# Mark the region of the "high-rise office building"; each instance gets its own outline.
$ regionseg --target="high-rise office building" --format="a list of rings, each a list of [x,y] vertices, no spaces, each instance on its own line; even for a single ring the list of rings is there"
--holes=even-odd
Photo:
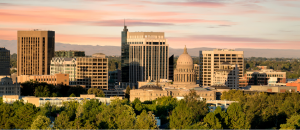
[[[213,79],[212,85],[215,86],[221,86],[225,85],[230,88],[233,89],[238,89],[239,87],[239,72],[238,68],[236,64],[234,65],[229,64],[228,62],[223,62],[225,63],[221,63],[220,68],[214,70]]]
[[[243,77],[244,65],[244,52],[242,51],[237,51],[229,49],[215,49],[212,51],[200,51],[200,70],[199,74],[200,80],[200,86],[211,86],[214,80],[213,77],[214,72],[219,69],[222,64],[222,63],[227,62],[232,65],[236,65],[238,66],[239,74],[238,72],[239,78],[242,78]]]
[[[23,75],[45,75],[50,74],[50,63],[53,56],[54,58],[55,42],[55,32],[53,31],[49,31],[33,30],[31,31],[18,31],[17,37],[18,42],[17,45],[17,72],[18,76]]]
[[[1,72],[0,70],[0,75],[10,75],[10,51],[8,50],[4,47],[0,47],[0,68]]]
[[[169,80],[172,80],[173,82],[174,78],[174,55],[173,55],[169,57]]]
[[[152,80],[167,79],[169,78],[169,48],[163,32],[129,32],[125,25],[123,32],[122,33],[121,57],[122,83],[122,87],[126,87],[128,85],[133,86],[137,86],[137,81],[146,81],[149,77],[151,81]]]
[[[67,58],[81,57],[85,56],[85,52],[83,51],[69,50],[70,51],[61,50],[59,51],[55,51],[55,57],[69,57]]]
[[[76,79],[77,80],[76,85],[85,85],[85,87],[86,89],[91,88],[97,88],[101,89],[108,90],[108,58],[105,58],[105,55],[101,53],[96,53],[98,54],[93,54],[92,57],[78,57],[76,61],[77,61],[77,65],[76,66],[77,70]]]

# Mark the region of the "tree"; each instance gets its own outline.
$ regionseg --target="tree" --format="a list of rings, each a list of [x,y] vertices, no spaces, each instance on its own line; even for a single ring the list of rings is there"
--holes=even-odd
[[[70,87],[67,93],[67,95],[71,95],[73,93],[77,96],[75,97],[79,97],[81,93],[82,94],[86,94],[86,89],[80,86],[76,86],[74,87]]]
[[[10,125],[14,123],[11,123],[11,122],[13,115],[14,117],[15,112],[13,106],[9,104],[3,103],[5,104],[0,105],[0,128],[6,129],[10,129],[14,128],[14,127]]]
[[[208,124],[210,129],[223,129],[222,126],[221,122],[219,120],[215,115],[213,112],[211,112],[207,114],[204,118],[204,122]]]
[[[75,97],[77,96],[73,93],[68,97]]]
[[[246,120],[246,116],[244,112],[242,112],[242,110],[241,106],[237,103],[233,103],[228,107],[227,112],[229,117],[230,123],[230,124],[229,128],[232,129],[249,129],[251,127],[249,122]]]
[[[142,110],[144,111],[138,116],[137,117],[136,123],[135,125],[135,129],[158,129],[158,127],[157,127],[155,118],[151,111],[147,114],[146,110]]]
[[[238,90],[231,90],[227,91],[226,93],[226,91],[222,93],[221,100],[225,100],[236,101],[240,101],[238,100],[242,97],[244,97],[244,95],[242,91]]]
[[[286,124],[282,124],[280,125],[281,129],[300,129],[300,115],[292,115],[294,116],[290,116],[292,117],[288,119],[287,120]]]
[[[50,119],[45,116],[43,116],[39,115],[33,122],[31,125],[31,129],[44,129],[49,128],[50,123],[51,123]]]
[[[194,124],[195,123],[196,123],[194,118],[194,114],[195,114],[187,104],[185,101],[181,100],[179,103],[172,112],[170,118],[170,128],[173,129],[185,129]]]
[[[69,121],[70,117],[68,115],[64,110],[63,112],[61,112],[55,120],[54,123],[54,129],[67,129],[72,127],[70,127],[70,123]]]
[[[105,97],[105,95],[103,91],[103,90],[96,88],[92,88],[88,89],[88,94],[95,94],[96,97]]]
[[[130,89],[131,91],[129,84],[126,89],[125,95],[125,99],[126,97],[129,101],[130,99]]]
[[[35,106],[36,105],[34,105],[30,103],[26,103],[26,104],[22,106],[18,109],[17,109],[14,117],[13,118],[12,122],[14,122],[14,124],[15,128],[20,129],[25,129],[30,128],[33,121],[34,118],[35,120],[35,116],[37,112],[37,110]]]

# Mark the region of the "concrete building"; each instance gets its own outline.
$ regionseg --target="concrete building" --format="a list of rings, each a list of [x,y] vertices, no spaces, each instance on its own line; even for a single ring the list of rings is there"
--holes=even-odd
[[[297,87],[297,91],[300,92],[300,79],[298,79],[295,81],[286,83],[286,86],[293,86]]]
[[[214,80],[213,77],[214,72],[219,69],[222,63],[227,62],[230,64],[235,65],[237,65],[239,70],[239,78],[243,77],[244,65],[244,52],[242,51],[237,51],[230,49],[215,49],[212,51],[200,51],[200,73],[200,86],[211,86]]]
[[[76,75],[77,71],[76,66],[77,63],[76,58],[72,58],[58,57],[53,57],[51,61],[50,70],[50,75],[54,75],[59,73],[68,74],[69,76],[69,85],[76,85]]]
[[[116,97],[114,96],[125,98],[125,95],[126,89],[117,89],[113,90],[103,90],[103,91],[105,95],[105,97]]]
[[[76,101],[80,103],[85,101],[86,100],[96,99],[97,100],[102,103],[104,103],[107,105],[109,105],[110,104],[112,100],[118,99],[122,99],[122,97],[109,97],[111,98],[103,97],[95,97],[95,95],[91,94],[81,94],[80,97],[42,97],[28,96],[10,95],[4,95],[3,98],[3,103],[6,103],[11,104],[16,101],[21,99],[25,102],[23,103],[29,103],[33,104],[37,107],[43,106],[44,105],[48,102],[51,104],[49,105],[54,105],[59,107],[63,106],[63,102]]]
[[[17,34],[17,55],[17,72],[18,76],[23,75],[46,75],[50,74],[50,62],[52,58],[53,56],[54,58],[55,42],[55,32],[53,31],[46,31],[34,30],[32,31],[18,31]]]
[[[237,66],[238,65],[232,65],[227,62],[223,62],[222,64],[221,62],[220,68],[216,69],[215,70],[213,76],[213,80],[212,85],[224,85],[232,89],[238,89],[239,87],[239,70]]]
[[[8,50],[4,47],[0,47],[0,68],[1,72],[0,70],[0,75],[10,75],[10,51]]]
[[[247,71],[244,77],[246,77],[243,79],[247,79],[247,84],[245,85],[266,85],[268,84],[268,80],[272,77],[277,78],[277,79],[276,83],[286,83],[286,72],[281,72],[275,71],[272,69],[263,69],[259,70]],[[243,86],[245,86],[244,84]]]
[[[124,88],[128,85],[133,86],[137,86],[137,81],[147,81],[149,76],[151,78],[150,80],[169,79],[169,46],[163,32],[129,32],[125,25],[122,33],[121,56],[121,66],[122,76],[121,81]]]
[[[20,84],[16,83],[13,83],[12,79],[7,77],[3,77],[5,78],[1,78],[0,87],[0,96],[2,97],[4,95],[20,95]]]
[[[93,54],[92,57],[79,57],[77,58],[77,62],[76,69],[77,67],[76,81],[77,79],[76,85],[85,85],[86,87],[85,86],[86,89],[93,88],[97,88],[105,90],[108,90],[108,60],[109,59],[105,58],[105,55],[101,53],[95,53],[97,54]]]
[[[253,91],[269,92],[281,93],[288,92],[297,92],[297,87],[295,86],[269,86],[263,85],[265,86],[261,85],[251,85],[251,86],[250,90]]]
[[[66,57],[70,58],[79,57],[84,57],[85,56],[85,52],[84,51],[70,50],[68,51],[62,50],[58,51],[55,51],[55,57]]]
[[[17,77],[18,81],[16,82],[21,83],[23,83],[31,80],[33,81],[42,82],[46,82],[48,84],[58,85],[59,84],[65,85],[69,85],[69,74],[65,74],[59,73],[58,74],[50,75],[22,75]]]

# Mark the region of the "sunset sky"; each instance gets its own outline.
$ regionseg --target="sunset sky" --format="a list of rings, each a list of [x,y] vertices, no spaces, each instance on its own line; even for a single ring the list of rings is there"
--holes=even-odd
[[[190,48],[204,47],[221,48],[247,48],[292,49],[300,49],[300,0],[0,0],[0,40],[17,40],[17,30],[39,29],[46,30],[53,30],[56,34],[56,42],[85,45],[105,45],[120,46],[121,38],[121,32],[123,28],[123,20],[126,19],[126,24],[130,32],[143,31],[164,32],[170,47],[175,48],[182,48],[183,44]]]

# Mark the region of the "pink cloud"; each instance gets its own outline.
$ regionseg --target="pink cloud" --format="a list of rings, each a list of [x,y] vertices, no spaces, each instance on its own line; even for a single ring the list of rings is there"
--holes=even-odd
[[[142,1],[145,3],[150,4],[163,5],[178,6],[188,6],[192,7],[190,6],[195,7],[209,7],[207,8],[220,7],[225,6],[225,4],[220,2],[208,2],[194,1],[178,2],[156,2],[146,1]]]

